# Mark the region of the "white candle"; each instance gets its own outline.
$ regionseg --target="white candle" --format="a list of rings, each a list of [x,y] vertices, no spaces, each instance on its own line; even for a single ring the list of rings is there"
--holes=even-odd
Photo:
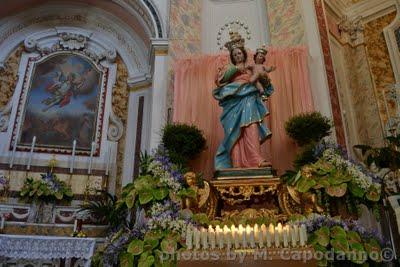
[[[292,225],[294,226],[291,226],[291,239],[292,247],[297,247],[297,237],[296,230],[297,226],[296,225]]]
[[[265,241],[266,243],[267,233],[267,228],[265,224],[262,224],[261,227],[261,231],[260,231],[262,234],[262,239],[263,245]]]
[[[254,227],[254,232],[256,240],[256,241],[258,244],[259,248],[263,248],[264,246],[264,240],[263,233],[261,229],[262,228],[259,228],[257,224]]]
[[[224,234],[226,234],[222,232],[222,230],[218,224],[216,227],[216,241],[218,244],[219,249],[223,249],[224,245]]]
[[[235,248],[237,249],[240,248],[240,241],[239,232],[233,224],[231,228],[232,235],[234,239]]]
[[[111,147],[109,147],[107,158],[107,162],[106,167],[105,175],[108,175],[109,173],[110,164],[111,160]]]
[[[287,224],[283,229],[283,244],[286,249],[288,246],[288,239],[289,231],[289,227]]]
[[[255,224],[253,227],[255,239],[255,242],[258,242],[259,238],[258,235],[259,231],[259,227],[258,224]]]
[[[300,246],[305,246],[306,238],[306,229],[304,224],[303,223],[300,227]]]
[[[77,231],[77,227],[78,221],[76,218],[74,222],[74,227],[73,231],[76,232]]]
[[[215,233],[215,232],[212,226],[210,225],[209,224],[208,233],[208,239],[211,246],[211,249],[214,250],[216,246]]]
[[[30,170],[30,168],[33,156],[33,153],[36,141],[36,136],[34,136],[32,140],[30,151],[29,157],[28,161],[27,170]]]
[[[279,248],[280,246],[280,236],[278,231],[278,227],[275,227],[274,232],[274,241],[275,247]]]
[[[71,175],[73,173],[74,165],[75,158],[76,148],[76,144],[77,144],[76,140],[73,140],[72,152],[71,163],[70,167],[70,171]]]
[[[190,228],[188,228],[186,234],[186,246],[188,250],[192,250],[193,248],[193,233]]]
[[[18,127],[18,122],[17,124],[17,132],[15,138],[15,140],[13,144],[13,149],[11,158],[9,167],[12,168],[13,166],[15,156],[17,145],[18,140],[20,132],[20,128],[22,127]]]
[[[242,244],[242,248],[246,248],[247,247],[246,236],[246,232],[244,227],[240,224],[239,227],[239,231],[238,229],[239,235],[239,239],[240,239]]]
[[[268,229],[266,239],[267,237],[267,247],[270,248],[272,244],[272,240],[274,239],[274,226],[271,224],[270,224]]]
[[[92,142],[90,154],[89,163],[88,170],[88,174],[91,174],[92,164],[93,157],[96,146],[95,142]]]
[[[201,231],[201,238],[202,248],[204,249],[208,249],[208,234],[206,229],[204,228],[202,228]]]
[[[195,229],[193,235],[194,237],[195,249],[198,250],[200,249],[200,231],[197,229]]]
[[[250,230],[249,234],[250,238],[249,237],[250,241],[250,246],[251,248],[255,248],[256,247],[255,242],[255,233],[253,228],[250,228]]]

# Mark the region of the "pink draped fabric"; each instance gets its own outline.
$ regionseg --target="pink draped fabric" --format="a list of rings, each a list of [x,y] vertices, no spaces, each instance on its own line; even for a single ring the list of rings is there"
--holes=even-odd
[[[258,167],[261,162],[266,161],[261,154],[261,147],[260,142],[255,142],[255,140],[259,141],[259,132],[257,123],[253,123],[248,126],[241,129],[241,136],[236,143],[232,149],[231,154],[232,165],[235,167],[239,166],[243,168]]]
[[[222,110],[218,105],[218,101],[213,98],[212,91],[216,86],[215,80],[218,69],[229,63],[229,56],[226,52],[221,54],[196,56],[177,60],[174,69],[174,107],[173,118],[174,122],[181,122],[195,125],[202,130],[207,140],[207,147],[191,164],[195,171],[204,173],[205,179],[212,179],[214,170],[214,159],[215,153],[223,137],[223,128],[218,120]],[[281,173],[292,167],[292,163],[297,149],[295,143],[285,134],[284,123],[292,116],[300,113],[314,110],[311,93],[307,60],[307,48],[302,46],[283,49],[271,47],[267,57],[266,65],[270,66],[274,65],[278,68],[269,75],[276,90],[266,104],[271,114],[264,121],[272,132],[272,137],[262,145],[263,154],[267,160],[271,161],[273,167]],[[246,64],[253,64],[253,58],[250,52]]]

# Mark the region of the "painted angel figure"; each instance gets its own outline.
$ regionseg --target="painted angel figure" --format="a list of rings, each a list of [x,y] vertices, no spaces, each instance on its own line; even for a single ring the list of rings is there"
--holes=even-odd
[[[71,96],[76,96],[80,86],[82,85],[82,82],[78,84],[76,81],[77,77],[77,73],[69,73],[64,79],[64,75],[60,72],[57,72],[54,84],[45,89],[53,95],[45,99],[41,102],[47,105],[47,107],[43,109],[44,112],[48,110],[52,107],[58,105],[60,108],[69,104]]]

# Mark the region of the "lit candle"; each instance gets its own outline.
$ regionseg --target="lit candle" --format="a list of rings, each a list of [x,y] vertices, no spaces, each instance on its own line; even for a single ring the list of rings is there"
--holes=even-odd
[[[204,228],[202,228],[201,231],[201,238],[202,248],[204,249],[208,249],[208,234],[206,229]]]
[[[212,226],[210,225],[209,224],[208,233],[208,239],[211,246],[211,249],[214,250],[216,246],[215,233],[215,232]]]
[[[246,236],[245,228],[240,224],[239,227],[239,231],[238,229],[239,235],[239,239],[241,240],[242,244],[242,248],[246,248],[247,247]]]
[[[107,162],[106,167],[105,175],[108,175],[109,174],[109,170],[111,159],[111,147],[109,147],[107,158]]]
[[[200,248],[200,232],[199,230],[195,228],[193,235],[194,239],[195,247],[196,250],[199,250]]]
[[[259,231],[259,227],[258,224],[255,224],[253,227],[255,239],[255,242],[258,242],[259,238],[258,235]]]
[[[270,248],[272,244],[272,239],[274,239],[274,228],[273,224],[270,224],[267,232],[267,247]]]
[[[222,232],[222,230],[218,224],[216,227],[216,241],[218,244],[219,249],[223,249],[224,245],[224,236]]]
[[[297,242],[299,239],[299,230],[297,225],[293,225],[293,230],[292,241],[293,243],[293,238],[295,243],[293,246],[295,246],[293,247],[297,246]]]
[[[261,231],[260,231],[262,234],[262,239],[263,245],[265,241],[266,243],[267,235],[267,228],[265,224],[262,224],[261,227]]]
[[[306,234],[307,236],[306,232],[306,229],[304,224],[303,223],[300,227],[300,246],[303,246],[301,247],[305,246],[306,242],[306,237],[307,239]]]
[[[283,229],[283,244],[286,249],[288,246],[288,242],[289,230],[289,226],[287,225],[285,225]]]
[[[230,229],[228,227],[226,234],[226,240],[227,250],[230,250],[232,247],[232,234]]]
[[[278,223],[277,227],[275,229],[275,245],[276,247],[280,247],[280,243],[282,239],[282,224],[280,223]]]
[[[12,168],[13,166],[15,156],[17,145],[18,140],[20,132],[20,128],[22,127],[18,127],[18,122],[17,124],[17,131],[13,145],[13,149],[11,158],[9,167]]]
[[[71,163],[70,167],[70,171],[71,175],[73,173],[74,165],[75,158],[76,148],[76,144],[77,144],[76,140],[73,140],[72,152]]]
[[[88,174],[91,174],[92,164],[93,157],[96,146],[95,142],[92,142],[91,148],[89,161]]]
[[[36,136],[34,136],[32,140],[30,151],[29,157],[28,161],[27,170],[30,170],[31,162],[32,164],[33,153],[36,141]]]
[[[232,235],[234,239],[235,248],[237,249],[240,248],[240,241],[239,232],[233,224],[231,228]]]
[[[254,231],[256,239],[256,241],[258,244],[259,248],[263,248],[264,246],[264,239],[262,230],[259,228],[257,224],[254,227]]]
[[[193,233],[190,228],[188,228],[186,234],[186,246],[188,250],[192,250],[193,248]]]
[[[250,246],[251,248],[255,248],[256,247],[255,242],[255,233],[253,228],[250,228],[249,236],[250,238],[249,237],[250,241]]]

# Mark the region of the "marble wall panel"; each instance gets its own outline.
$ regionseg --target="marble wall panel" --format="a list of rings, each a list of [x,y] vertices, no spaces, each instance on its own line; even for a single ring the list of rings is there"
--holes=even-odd
[[[112,107],[114,114],[118,116],[122,121],[124,128],[123,136],[121,138],[118,143],[117,158],[117,173],[116,188],[118,194],[122,187],[122,176],[125,148],[126,133],[127,125],[128,111],[129,89],[127,84],[128,72],[125,64],[119,55],[116,60],[117,68],[117,74],[116,81],[112,96]]]
[[[347,45],[346,49],[347,69],[349,75],[351,87],[350,86],[353,104],[353,109],[356,114],[356,118],[359,123],[357,124],[359,135],[359,141],[364,144],[370,144],[368,145],[378,146],[382,144],[383,139],[381,123],[379,116],[379,112],[374,90],[374,86],[369,66],[365,47],[363,45],[353,48]]]
[[[300,4],[301,4],[299,0],[266,0],[270,33],[271,45],[276,46],[291,46],[303,44],[305,43],[305,34],[304,23]]]
[[[383,29],[393,21],[396,15],[395,11],[370,22],[365,25],[364,36],[368,59],[375,86],[375,92],[378,102],[380,117],[384,124],[388,121],[383,98],[383,93],[386,93],[388,85],[394,84],[395,80],[385,39],[383,33]],[[394,101],[388,100],[389,113],[394,116],[396,112],[396,109]]]

